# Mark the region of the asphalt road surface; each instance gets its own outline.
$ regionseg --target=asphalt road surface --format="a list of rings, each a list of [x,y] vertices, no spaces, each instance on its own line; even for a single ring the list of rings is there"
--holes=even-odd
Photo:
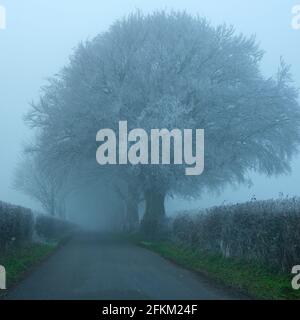
[[[110,239],[106,237],[92,234],[82,234],[75,237],[62,247],[38,267],[24,280],[9,292],[6,299],[31,300],[50,300],[54,299],[65,300],[73,299],[78,300],[90,299],[95,300],[124,299],[196,299],[203,299],[207,300],[216,299],[244,299],[245,297],[230,290],[217,286],[204,277],[180,267],[148,250],[123,241]]]

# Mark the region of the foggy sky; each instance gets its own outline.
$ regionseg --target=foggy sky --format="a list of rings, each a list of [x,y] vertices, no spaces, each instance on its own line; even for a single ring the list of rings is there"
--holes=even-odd
[[[237,30],[247,35],[256,34],[261,46],[266,52],[262,67],[264,73],[267,77],[276,73],[281,55],[291,66],[297,88],[300,87],[300,30],[296,31],[291,28],[291,10],[293,5],[300,4],[300,0],[194,0],[142,0],[138,1],[120,0],[101,1],[97,0],[76,1],[72,0],[0,0],[0,5],[5,6],[7,14],[7,30],[0,30],[0,194],[0,200],[39,209],[39,205],[12,189],[12,180],[15,167],[20,158],[23,143],[30,140],[31,132],[23,123],[23,116],[29,108],[29,102],[38,98],[40,87],[45,84],[45,80],[60,70],[67,62],[72,50],[80,41],[92,38],[100,32],[104,31],[117,19],[137,9],[148,12],[159,9],[184,9],[188,12],[205,16],[214,24],[224,23],[233,24]],[[175,210],[192,207],[217,205],[223,202],[235,202],[249,200],[254,193],[258,199],[277,197],[280,192],[291,195],[300,195],[300,156],[293,163],[292,175],[274,178],[253,175],[253,185],[250,189],[244,186],[234,190],[228,187],[220,196],[204,195],[202,200],[191,202],[176,200],[168,201],[168,210]]]

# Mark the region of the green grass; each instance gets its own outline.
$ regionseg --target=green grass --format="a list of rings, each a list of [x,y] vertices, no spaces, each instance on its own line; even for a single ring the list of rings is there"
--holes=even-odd
[[[204,252],[198,252],[188,249],[183,248],[174,244],[167,242],[146,242],[140,241],[139,244],[158,253],[162,256],[171,260],[189,269],[203,274],[216,281],[246,294],[255,299],[274,299],[278,300],[293,299],[300,299],[300,291],[293,290],[291,286],[292,275],[273,272],[266,267],[257,263],[252,263],[230,258],[225,258],[221,256]]]
[[[3,257],[0,257],[0,264],[4,266],[6,270],[7,282],[7,287],[9,288],[16,283],[21,280],[30,269],[39,263],[44,259],[51,253],[53,252],[57,245],[55,244],[32,244],[22,248],[18,248],[14,249]]]

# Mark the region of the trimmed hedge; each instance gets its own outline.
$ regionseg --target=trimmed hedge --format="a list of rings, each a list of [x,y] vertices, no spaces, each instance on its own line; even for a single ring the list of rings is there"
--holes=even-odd
[[[235,257],[262,263],[273,269],[280,271],[286,271],[290,272],[293,266],[300,264],[300,199],[296,198],[285,199],[262,201],[253,201],[242,204],[215,207],[201,211],[197,215],[192,215],[187,212],[179,215],[173,220],[171,229],[173,239],[193,249],[207,251],[221,254],[225,257]]]
[[[51,216],[44,215],[40,215],[36,217],[36,220],[35,229],[38,235],[43,238],[49,240],[58,240],[64,237],[69,235],[75,229],[75,225],[70,222],[56,218]]]
[[[31,210],[18,206],[11,205],[0,201],[0,248],[1,252],[5,252],[9,246],[20,245],[31,242],[34,228],[34,219]]]
[[[0,255],[5,254],[8,249],[15,247],[25,245],[31,242],[34,231],[41,237],[47,240],[59,240],[68,235],[75,230],[75,225],[67,221],[44,215],[40,215],[35,218],[31,210],[26,208],[5,203],[0,201]]]

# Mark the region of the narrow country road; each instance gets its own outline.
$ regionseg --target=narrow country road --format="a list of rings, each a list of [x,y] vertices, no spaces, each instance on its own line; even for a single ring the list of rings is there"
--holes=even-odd
[[[212,284],[205,278],[175,265],[156,254],[143,248],[124,242],[90,234],[83,234],[75,237],[44,262],[16,287],[9,292],[7,299],[31,299],[35,300],[46,299],[90,299],[94,300],[111,299],[233,299],[243,299],[244,297]]]

